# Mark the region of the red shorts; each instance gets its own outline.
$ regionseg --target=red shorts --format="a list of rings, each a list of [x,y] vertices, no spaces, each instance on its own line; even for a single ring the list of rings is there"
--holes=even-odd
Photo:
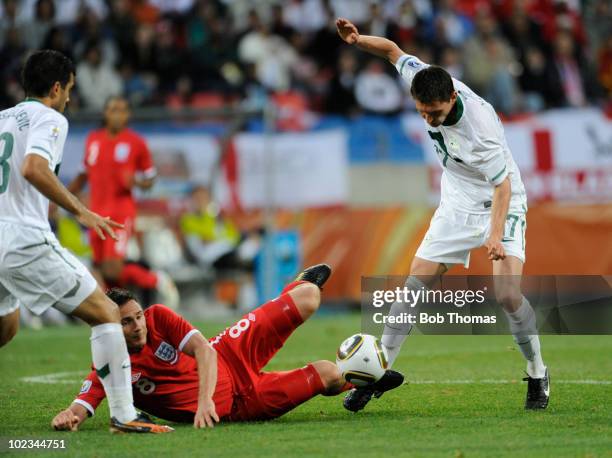
[[[90,242],[93,253],[93,260],[95,264],[112,259],[125,259],[128,242],[132,235],[134,224],[134,218],[130,216],[122,218],[112,218],[117,222],[124,225],[124,229],[113,229],[118,237],[118,240],[114,240],[105,233],[106,239],[102,240],[96,232],[92,230],[89,231]]]
[[[263,372],[262,369],[279,350],[290,335],[303,321],[298,310],[289,294],[284,294],[249,313],[245,314],[241,320],[210,341],[229,368],[233,380],[234,390],[233,408],[227,419],[231,421],[262,420],[280,416],[322,392],[323,385],[317,370],[311,365],[290,371],[276,372]]]

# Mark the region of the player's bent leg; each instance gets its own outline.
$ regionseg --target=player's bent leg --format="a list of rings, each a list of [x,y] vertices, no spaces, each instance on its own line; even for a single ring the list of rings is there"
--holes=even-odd
[[[425,289],[431,287],[443,273],[447,272],[447,267],[445,264],[424,259],[419,257],[415,257],[412,262],[410,274],[404,286],[413,290]],[[401,323],[391,325],[386,324],[382,335],[381,342],[385,348],[388,357],[389,367],[391,367],[399,353],[401,347],[412,328],[411,323]],[[399,316],[407,312],[411,312],[416,313],[416,304],[414,308],[410,307],[405,303],[396,302],[390,307],[389,316]]]
[[[325,394],[328,389],[313,362],[302,368],[287,371],[262,373],[254,387],[255,393],[254,397],[247,398],[234,419],[240,421],[273,419],[283,415],[305,402],[320,394]],[[333,376],[330,370],[328,382],[332,383]]]
[[[334,396],[346,391],[352,387],[352,385],[345,381],[335,363],[327,360],[320,360],[311,363],[319,375],[325,390],[322,394],[326,396]]]
[[[12,312],[6,315],[0,317],[0,347],[2,347],[11,341],[12,339],[17,333],[19,326],[19,309],[17,309]]]
[[[297,286],[288,292],[289,295],[293,301],[303,321],[305,321],[318,310],[320,303],[321,296],[319,287],[312,283],[305,282]]]
[[[109,402],[112,426],[115,422],[120,425],[131,423],[138,415],[133,405],[133,397],[131,383],[131,368],[129,356],[121,324],[118,306],[105,295],[100,288],[96,286],[95,290],[78,306],[73,310],[72,315],[82,319],[92,327],[91,338],[91,348],[93,363],[99,378],[102,383]]]

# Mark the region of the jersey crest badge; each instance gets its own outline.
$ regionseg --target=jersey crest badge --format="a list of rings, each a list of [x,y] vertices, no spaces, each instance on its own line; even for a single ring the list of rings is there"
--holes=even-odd
[[[116,145],[114,153],[115,160],[119,162],[126,162],[129,156],[130,152],[130,145],[126,143],[120,143]]]
[[[178,353],[174,347],[166,342],[162,341],[156,351],[154,355],[163,361],[173,364],[178,360]]]

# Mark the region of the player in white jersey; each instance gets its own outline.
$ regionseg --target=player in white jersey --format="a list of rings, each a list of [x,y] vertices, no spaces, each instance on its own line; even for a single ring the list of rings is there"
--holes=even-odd
[[[492,106],[476,94],[463,83],[453,78],[442,68],[425,64],[416,57],[406,54],[393,42],[385,38],[360,35],[355,25],[345,19],[338,19],[336,23],[339,35],[344,41],[372,54],[386,59],[395,66],[400,75],[408,83],[418,111],[428,125],[428,131],[443,169],[440,204],[431,221],[430,226],[413,260],[406,286],[416,290],[429,287],[454,264],[463,264],[468,268],[470,251],[484,245],[492,262],[496,299],[502,306],[508,318],[513,336],[527,362],[528,387],[525,405],[526,409],[542,409],[548,407],[549,383],[548,371],[542,359],[533,309],[521,292],[520,281],[525,260],[526,196],[518,168],[507,145],[502,125]],[[413,325],[386,324],[381,340],[392,364]],[[345,400],[344,406],[351,411],[360,411],[379,390],[374,387],[350,391]],[[392,317],[407,312],[405,303],[394,303],[389,313]],[[392,378],[394,371],[388,371],[387,377]]]
[[[113,228],[122,226],[89,210],[61,184],[56,174],[62,160],[63,148],[68,129],[68,122],[62,114],[68,101],[75,77],[74,65],[68,58],[56,51],[45,50],[33,53],[25,63],[22,73],[22,80],[27,99],[14,107],[0,112],[0,346],[7,344],[17,332],[19,321],[19,306],[23,305],[37,315],[52,307],[80,318],[92,326],[91,347],[94,365],[108,397],[111,414],[111,430],[126,432],[168,432],[170,428],[152,423],[133,408],[130,361],[123,335],[118,307],[101,290],[92,276],[80,262],[59,244],[48,223],[49,200],[74,214],[82,224],[95,230],[103,239],[106,235],[116,238]]]

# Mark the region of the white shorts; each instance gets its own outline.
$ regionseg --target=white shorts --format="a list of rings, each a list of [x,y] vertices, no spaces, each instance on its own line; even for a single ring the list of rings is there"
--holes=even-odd
[[[5,316],[13,312],[22,304],[37,315],[44,313],[49,307],[54,307],[63,312],[69,314],[95,291],[97,283],[89,271],[67,250],[61,246],[52,232],[20,226],[10,223],[0,222],[0,316]]]
[[[415,255],[420,258],[434,262],[443,263],[448,265],[459,264],[469,267],[470,251],[483,246],[489,236],[491,219],[490,214],[474,214],[457,211],[441,205],[436,211],[433,216],[428,230]],[[507,217],[502,244],[507,255],[513,256],[525,263],[525,245],[526,213],[522,211],[518,212],[510,211]]]

